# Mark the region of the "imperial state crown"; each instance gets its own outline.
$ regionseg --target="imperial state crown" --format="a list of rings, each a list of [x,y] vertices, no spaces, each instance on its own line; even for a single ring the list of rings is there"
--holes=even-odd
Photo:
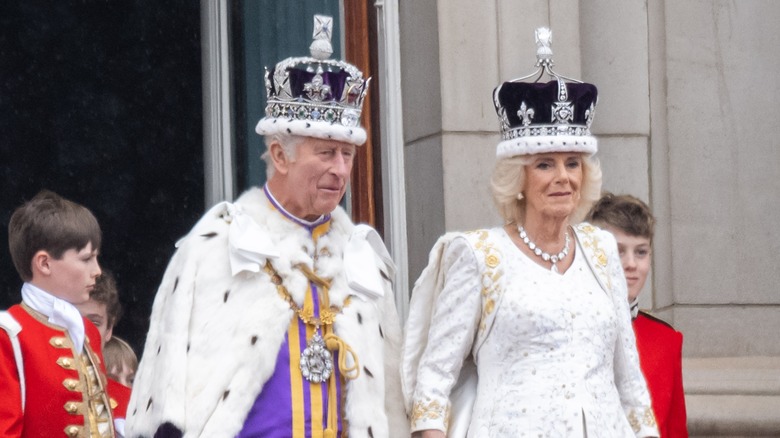
[[[331,41],[333,19],[327,16],[314,15],[313,41],[310,47],[311,57],[292,57],[282,60],[270,72],[266,67],[265,82],[267,101],[265,115],[256,126],[256,132],[261,135],[271,135],[280,133],[336,140],[361,146],[366,140],[366,130],[359,125],[362,105],[367,93],[370,79],[364,80],[362,72],[356,67],[344,61],[329,59],[333,51]]]

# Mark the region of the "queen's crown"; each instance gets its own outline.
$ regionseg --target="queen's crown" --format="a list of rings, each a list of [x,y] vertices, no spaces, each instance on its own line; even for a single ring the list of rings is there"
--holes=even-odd
[[[501,141],[497,149],[497,156],[504,157],[549,152],[575,151],[593,154],[597,149],[597,142],[590,132],[597,102],[597,90],[594,85],[560,75],[552,70],[553,64],[551,44],[551,31],[543,27],[536,30],[537,55],[536,72],[524,77],[505,82],[494,89],[493,98],[500,125]],[[552,78],[549,82],[538,82],[546,74]]]

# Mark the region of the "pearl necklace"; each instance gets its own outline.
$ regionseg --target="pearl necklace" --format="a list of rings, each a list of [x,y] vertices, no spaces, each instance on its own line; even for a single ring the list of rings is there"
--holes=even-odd
[[[570,238],[568,232],[565,233],[565,246],[559,253],[552,255],[543,251],[529,238],[527,233],[523,226],[518,225],[517,229],[520,237],[523,241],[535,255],[541,258],[546,262],[552,262],[551,271],[558,273],[558,270],[556,264],[567,256],[569,251]]]

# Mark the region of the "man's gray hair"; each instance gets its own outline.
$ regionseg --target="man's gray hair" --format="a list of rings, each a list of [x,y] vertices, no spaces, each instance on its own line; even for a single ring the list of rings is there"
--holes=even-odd
[[[305,137],[289,134],[278,133],[265,137],[266,151],[260,156],[266,163],[266,178],[270,179],[276,171],[270,153],[270,147],[273,142],[278,142],[286,155],[290,161],[295,161],[297,154],[297,148],[305,139]]]

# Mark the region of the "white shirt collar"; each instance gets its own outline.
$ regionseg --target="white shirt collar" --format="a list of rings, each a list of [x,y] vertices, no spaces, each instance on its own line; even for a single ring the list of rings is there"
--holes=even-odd
[[[638,316],[639,308],[639,301],[638,297],[636,298],[635,298],[633,302],[630,303],[630,309],[632,317],[632,319],[634,319]]]
[[[26,305],[48,317],[48,322],[55,325],[66,328],[73,342],[77,352],[82,352],[85,339],[85,331],[83,319],[77,308],[72,304],[53,295],[29,283],[25,282],[22,287],[22,300]]]

